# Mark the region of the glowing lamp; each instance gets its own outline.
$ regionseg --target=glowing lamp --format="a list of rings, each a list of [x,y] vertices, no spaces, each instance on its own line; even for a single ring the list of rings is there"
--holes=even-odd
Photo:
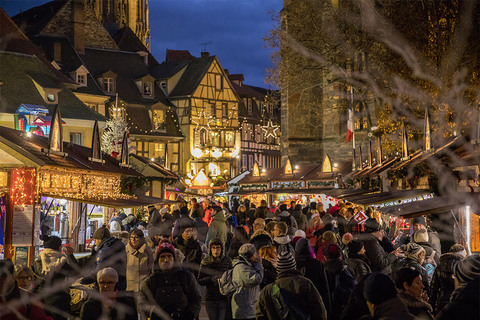
[[[335,169],[338,165],[337,163],[334,163],[334,164]]]
[[[295,169],[298,170],[299,168],[299,166],[297,165],[295,165]]]
[[[262,169],[262,173],[265,173],[266,171],[266,169]]]
[[[196,158],[198,158],[202,156],[203,154],[203,152],[198,148],[194,148],[191,152],[192,155]]]
[[[217,158],[221,156],[222,154],[222,152],[221,151],[217,149],[218,150],[215,150],[211,153],[213,157]]]
[[[152,157],[151,160],[153,163],[155,159]]]

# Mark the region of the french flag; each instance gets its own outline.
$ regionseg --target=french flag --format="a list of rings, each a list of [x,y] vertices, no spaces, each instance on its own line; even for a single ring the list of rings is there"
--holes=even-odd
[[[346,143],[350,142],[353,138],[354,128],[354,113],[351,104],[348,110],[347,132],[346,137]]]

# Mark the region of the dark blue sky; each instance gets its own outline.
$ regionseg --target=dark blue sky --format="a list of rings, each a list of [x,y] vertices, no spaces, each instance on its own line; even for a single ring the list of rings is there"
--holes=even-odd
[[[269,11],[280,12],[284,0],[149,0],[151,37],[151,51],[159,62],[164,61],[166,49],[189,50],[192,55],[200,57],[200,52],[204,50],[202,43],[212,42],[206,46],[211,55],[216,55],[224,68],[229,69],[230,73],[243,73],[247,84],[268,88],[264,81],[266,68],[272,65],[269,57],[270,49],[265,48],[262,39],[274,26]],[[48,2],[44,0],[0,0],[1,7],[11,16],[35,6]]]

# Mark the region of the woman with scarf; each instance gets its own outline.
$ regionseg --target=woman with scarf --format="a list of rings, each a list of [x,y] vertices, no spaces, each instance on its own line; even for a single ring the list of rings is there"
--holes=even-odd
[[[396,286],[399,291],[398,296],[407,308],[410,313],[419,319],[426,320],[433,320],[434,318],[432,314],[433,309],[428,302],[428,296],[425,290],[421,273],[416,269],[409,267],[404,267],[397,271],[394,277]]]
[[[224,272],[232,268],[232,260],[224,255],[224,244],[222,239],[216,237],[211,239],[209,242],[208,256],[202,260],[199,271],[198,283],[206,288],[205,293],[205,306],[209,320],[224,320],[229,310],[229,304],[228,297],[221,294],[219,290],[218,280]]]
[[[98,286],[95,291],[91,293],[90,297],[83,305],[80,314],[80,320],[104,320],[108,319],[115,320],[138,320],[138,315],[134,298],[127,293],[122,291],[119,291],[117,287],[118,279],[118,273],[112,267],[107,267],[97,272],[97,282]]]
[[[139,292],[141,282],[146,279],[152,270],[154,259],[152,249],[147,244],[142,230],[138,229],[135,229],[130,232],[129,241],[126,247],[127,260],[126,273],[126,277],[127,285],[126,290],[132,292]]]

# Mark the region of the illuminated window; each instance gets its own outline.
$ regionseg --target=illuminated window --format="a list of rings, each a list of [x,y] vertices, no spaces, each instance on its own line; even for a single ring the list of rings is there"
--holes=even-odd
[[[82,133],[77,133],[71,132],[70,135],[70,142],[75,144],[82,145]]]
[[[224,118],[228,118],[228,106],[227,104],[223,104],[222,107],[222,117]]]
[[[158,143],[154,143],[153,154],[153,158],[158,159],[156,158],[161,158],[163,159],[165,155],[165,151],[164,144]]]
[[[55,102],[56,100],[56,95],[54,94],[47,94],[47,102]]]
[[[225,134],[225,146],[228,147],[233,147],[235,142],[235,133],[231,131],[226,131]]]
[[[215,74],[215,84],[216,90],[221,91],[219,90],[223,90],[223,79],[222,75],[217,74],[216,76]]]
[[[115,91],[115,79],[113,78],[104,78],[104,90],[109,93],[114,93]]]
[[[164,122],[164,111],[162,110],[153,110],[152,113],[152,120],[154,128],[155,129],[159,129],[162,125]]]
[[[211,132],[212,145],[217,147],[220,146],[220,133],[218,132]]]

